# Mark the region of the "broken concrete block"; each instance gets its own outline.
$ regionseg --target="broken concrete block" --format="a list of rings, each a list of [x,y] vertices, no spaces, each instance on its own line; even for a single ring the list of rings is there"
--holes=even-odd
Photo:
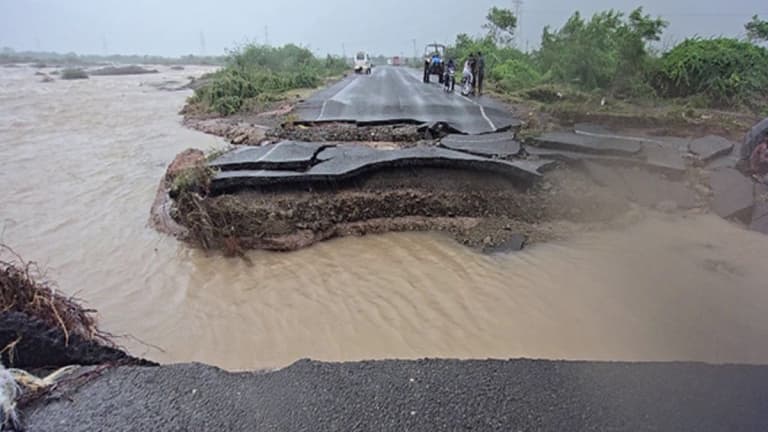
[[[695,155],[701,160],[705,162],[711,161],[719,157],[725,156],[731,153],[736,144],[720,136],[709,135],[692,141],[689,146],[689,151]]]
[[[483,249],[483,253],[488,254],[499,254],[519,251],[523,249],[527,240],[525,236],[521,234],[513,234],[510,238],[506,240],[502,243],[496,246],[485,246]]]
[[[549,132],[533,139],[540,147],[562,150],[608,155],[632,156],[640,153],[643,148],[642,143],[639,141],[616,138],[607,138],[587,136],[569,132]]]
[[[755,198],[754,205],[750,227],[751,230],[763,233],[764,234],[768,234],[768,186],[763,184],[755,184]]]
[[[736,217],[745,221],[749,221],[754,203],[754,184],[751,178],[746,177],[740,172],[734,169],[728,168],[722,168],[711,173],[710,178],[710,185],[713,191],[714,196],[711,205],[712,210],[721,217],[726,218]]]

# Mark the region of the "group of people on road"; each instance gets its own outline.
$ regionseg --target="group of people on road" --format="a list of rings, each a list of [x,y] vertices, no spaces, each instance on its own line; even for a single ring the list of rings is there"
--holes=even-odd
[[[481,96],[482,94],[485,70],[485,59],[480,51],[476,53],[471,53],[464,63],[462,74],[462,83],[463,85],[462,92],[465,96],[476,95]],[[454,59],[449,59],[446,65],[446,78],[445,83],[447,90],[452,92],[454,84],[452,80],[446,79],[454,73],[456,69],[456,65]]]
[[[471,53],[465,62],[462,73],[465,90],[462,91],[468,96],[471,95],[476,95],[481,96],[482,94],[485,70],[485,59],[481,51],[476,53]]]

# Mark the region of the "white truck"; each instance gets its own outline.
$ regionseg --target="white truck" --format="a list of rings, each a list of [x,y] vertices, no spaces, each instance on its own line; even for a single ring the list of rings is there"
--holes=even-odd
[[[372,70],[372,66],[370,56],[365,52],[360,51],[355,55],[354,64],[354,69],[355,73],[360,74],[371,74]]]

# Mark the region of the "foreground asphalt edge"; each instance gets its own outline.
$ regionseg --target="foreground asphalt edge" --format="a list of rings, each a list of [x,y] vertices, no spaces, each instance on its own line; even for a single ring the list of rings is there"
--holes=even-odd
[[[528,430],[560,431],[569,430],[606,430],[745,431],[768,430],[768,366],[727,365],[717,366],[694,363],[613,363],[513,360],[460,361],[456,360],[378,361],[347,363],[327,363],[303,360],[279,371],[231,373],[202,364],[185,364],[156,367],[124,367],[112,369],[74,390],[58,389],[59,398],[36,404],[24,413],[29,431],[136,431],[227,430],[290,431],[375,430],[379,431]]]

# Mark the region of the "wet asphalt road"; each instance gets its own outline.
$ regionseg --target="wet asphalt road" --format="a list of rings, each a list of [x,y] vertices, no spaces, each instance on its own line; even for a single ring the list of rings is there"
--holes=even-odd
[[[520,125],[501,104],[489,98],[468,98],[461,95],[457,89],[454,93],[446,93],[437,82],[437,77],[432,77],[433,84],[422,83],[419,70],[402,67],[375,67],[372,75],[351,75],[332,86],[315,94],[297,108],[297,114],[300,120],[306,122],[329,121],[353,121],[361,123],[371,123],[405,121],[413,121],[423,123],[445,122],[459,131],[469,134],[487,133]]]
[[[25,412],[29,431],[398,431],[768,431],[768,366],[716,366],[676,363],[656,364],[556,362],[523,360],[503,361],[464,361],[450,360],[390,361],[332,364],[304,360],[277,372],[231,374],[208,366],[189,365],[137,368],[126,367],[111,371],[57,401]]]

